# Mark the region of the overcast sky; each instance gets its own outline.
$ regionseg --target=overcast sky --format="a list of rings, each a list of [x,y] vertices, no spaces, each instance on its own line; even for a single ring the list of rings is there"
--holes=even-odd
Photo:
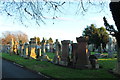
[[[96,24],[97,28],[98,27],[104,26],[103,18],[105,15],[109,23],[114,25],[114,21],[113,21],[111,13],[109,9],[109,2],[107,2],[107,6],[101,11],[102,8],[98,6],[94,7],[89,7],[88,12],[84,13],[86,14],[84,15],[83,16],[77,7],[78,2],[74,2],[71,4],[65,3],[63,6],[64,9],[61,8],[62,13],[60,12],[56,12],[56,14],[55,14],[58,18],[54,20],[52,19],[53,15],[52,13],[47,13],[43,12],[43,13],[47,19],[45,20],[44,20],[46,24],[40,23],[40,27],[33,22],[35,21],[25,20],[24,23],[25,21],[28,25],[30,27],[26,27],[19,22],[19,21],[15,19],[15,17],[8,16],[5,14],[0,13],[0,36],[2,36],[2,32],[7,31],[21,31],[27,34],[29,38],[34,37],[40,37],[42,40],[42,37],[49,39],[49,37],[52,37],[55,42],[55,39],[58,39],[59,41],[64,40],[71,40],[75,42],[76,42],[76,37],[77,37],[81,36],[84,29],[85,28],[90,25],[92,24]],[[85,4],[85,6],[89,6],[87,5]],[[27,22],[31,21],[29,22],[31,23],[27,23]]]

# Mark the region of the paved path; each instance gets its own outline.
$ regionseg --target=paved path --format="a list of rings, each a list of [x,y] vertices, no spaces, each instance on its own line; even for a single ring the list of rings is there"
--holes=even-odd
[[[43,76],[36,73],[32,72],[31,71],[18,66],[12,62],[7,61],[3,59],[2,60],[2,76],[3,80],[5,78],[41,78],[38,80],[42,80],[46,78],[44,77]],[[49,78],[49,80],[50,80],[50,79]]]

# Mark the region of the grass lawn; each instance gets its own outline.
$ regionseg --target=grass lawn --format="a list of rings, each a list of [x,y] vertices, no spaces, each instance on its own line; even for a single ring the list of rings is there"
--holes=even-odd
[[[59,78],[60,80],[62,79],[69,80],[71,77],[71,79],[84,78],[116,78],[115,76],[108,72],[109,69],[113,69],[115,66],[116,59],[100,59],[99,62],[100,65],[104,67],[103,68],[96,70],[84,70],[76,69],[68,68],[52,64],[52,63],[44,61],[37,61],[33,59],[24,59],[24,58],[17,55],[14,55],[10,56],[10,55],[5,53],[0,53],[0,55],[2,54],[2,57],[6,59],[10,60],[22,65],[27,68],[35,71],[40,72],[48,76],[50,76],[54,78]],[[50,57],[50,53],[48,56]]]
[[[96,53],[100,53],[98,52],[91,52],[92,56],[93,55]],[[109,54],[107,53],[101,53],[104,54]]]
[[[48,58],[53,59],[55,54],[56,53],[45,53],[50,57]]]

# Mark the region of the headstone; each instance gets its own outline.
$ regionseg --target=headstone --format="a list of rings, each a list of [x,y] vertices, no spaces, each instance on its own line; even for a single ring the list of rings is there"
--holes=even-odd
[[[87,44],[88,38],[86,37],[79,37],[77,38],[76,38],[78,45],[77,51],[77,55],[76,58],[77,56],[76,64],[76,68],[85,68],[89,67],[90,63],[89,61],[88,54]]]
[[[31,49],[30,58],[36,59],[36,55],[35,50],[36,50],[35,45],[31,45]]]
[[[24,57],[23,56],[23,52],[24,54],[23,50],[24,48],[23,44],[20,44],[20,56]]]
[[[50,46],[48,42],[45,46],[46,52],[50,52]]]
[[[43,39],[41,43],[42,53],[42,61],[49,61],[49,58],[46,53],[45,48],[45,43],[46,45],[44,38]]]
[[[28,43],[25,43],[24,46],[24,58],[28,58]]]
[[[59,56],[60,52],[60,44],[57,38],[56,41],[54,45],[56,46],[54,46],[55,48],[55,55],[53,61],[54,64],[59,64],[60,58],[60,54]]]
[[[72,46],[72,53],[71,60],[72,58],[73,67],[75,67],[77,59],[77,52],[78,44],[77,43],[73,43]]]
[[[36,56],[36,49],[37,41],[36,37],[34,38],[30,38],[30,40],[29,45],[30,43],[29,48],[29,50],[30,54],[29,52],[30,57],[29,58],[37,59],[36,58],[37,54]]]
[[[98,52],[102,54],[102,44],[100,44],[100,46],[98,48]]]
[[[17,54],[17,47],[18,45],[16,41],[14,41],[13,50],[14,54]]]
[[[62,46],[62,53],[61,58],[60,65],[67,66],[68,66],[69,62],[70,62],[69,53],[70,49],[69,48],[70,40],[63,40],[62,42],[61,40]]]
[[[41,59],[41,47],[42,46],[38,45],[36,47],[36,55],[37,53],[36,59]]]
[[[28,50],[28,58],[30,58],[31,52],[31,43],[29,41]]]
[[[73,41],[70,41],[69,48],[69,53],[70,63],[72,60],[72,45]]]
[[[97,57],[94,55],[90,55],[89,58],[91,66],[93,69],[98,69],[99,67],[99,65],[97,61]]]
[[[110,36],[108,44],[108,57],[111,58],[113,57],[113,53],[111,48],[112,42],[112,38]]]
[[[14,42],[12,37],[10,44],[10,54],[11,56],[13,52],[13,48]]]
[[[52,43],[48,44],[50,45],[50,52],[53,53],[53,44]]]

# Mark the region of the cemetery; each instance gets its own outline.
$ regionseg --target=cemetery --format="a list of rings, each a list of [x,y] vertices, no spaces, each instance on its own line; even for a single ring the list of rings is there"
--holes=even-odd
[[[109,70],[114,68],[116,63],[116,55],[113,51],[111,47],[112,42],[110,38],[110,42],[108,44],[108,54],[106,53],[102,53],[94,52],[90,51],[87,41],[90,39],[87,37],[79,36],[81,37],[76,37],[76,39],[77,43],[73,43],[73,41],[69,40],[62,40],[60,43],[58,39],[53,43],[47,43],[44,39],[40,42],[37,38],[30,38],[30,41],[25,43],[22,43],[22,41],[17,42],[12,39],[11,38],[10,44],[4,45],[2,45],[2,53],[0,53],[4,59],[7,59],[15,62],[22,65],[27,68],[37,72],[40,72],[48,76],[55,78],[64,78],[62,79],[71,78],[118,78],[109,72]],[[57,75],[56,73],[57,71]],[[88,74],[90,75],[87,75]]]

